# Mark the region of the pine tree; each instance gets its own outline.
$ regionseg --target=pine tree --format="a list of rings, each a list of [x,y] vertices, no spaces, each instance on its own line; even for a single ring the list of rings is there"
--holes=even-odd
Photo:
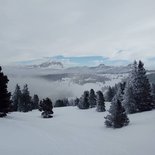
[[[41,114],[43,118],[50,118],[54,116],[52,116],[53,112],[53,105],[51,99],[47,98],[45,100],[44,98],[41,102],[40,100],[39,109],[41,111],[43,111]]]
[[[127,116],[124,108],[121,103],[117,98],[117,95],[113,98],[109,111],[110,114],[105,117],[105,124],[107,127],[116,128],[120,128],[124,126],[127,126],[129,124],[129,120]]]
[[[137,104],[135,96],[136,96],[137,90],[137,83],[138,77],[137,79],[138,72],[137,61],[133,61],[135,62],[133,63],[131,72],[130,72],[126,82],[126,86],[124,91],[123,100],[122,102],[125,109],[127,113],[134,113],[138,111],[137,108]]]
[[[133,92],[134,92],[132,87],[127,81],[126,87],[124,93],[123,99],[122,103],[127,113],[130,114],[137,112],[136,101],[134,98],[134,96]]]
[[[99,112],[104,112],[105,110],[105,100],[102,92],[100,91],[98,91],[97,94],[97,109],[95,109]]]
[[[151,87],[148,79],[146,75],[146,71],[145,70],[144,65],[140,60],[138,66],[136,60],[133,65],[133,67],[131,73],[130,73],[127,81],[127,85],[125,89],[125,93],[123,99],[123,105],[124,105],[126,110],[128,113],[132,113],[146,111],[151,110],[153,107],[153,102],[151,94]]]
[[[78,98],[77,97],[74,101],[74,106],[78,106],[80,99]]]
[[[12,99],[13,103],[12,101],[13,111],[18,111],[18,107],[21,103],[21,97],[22,93],[21,92],[20,87],[17,83],[15,90],[13,94]]]
[[[153,102],[154,104],[154,109],[155,107],[155,84],[152,84],[151,89]]]
[[[8,81],[9,81],[7,76],[3,74],[2,69],[0,66],[0,117],[5,117],[10,110],[11,104],[11,99],[10,101],[11,93],[8,92],[7,87]]]
[[[92,89],[91,88],[89,95],[89,100],[90,108],[92,108],[96,106],[96,98],[95,91]]]
[[[126,84],[123,83],[119,83],[117,86],[117,90],[116,95],[118,99],[122,102],[123,101],[124,89],[124,85]]]
[[[65,102],[64,101],[60,99],[56,100],[56,101],[54,105],[54,107],[65,107],[67,105],[63,103]]]
[[[25,84],[22,91],[21,102],[18,107],[18,111],[24,112],[28,112],[28,111],[32,110],[32,103],[30,94],[28,89],[28,85],[26,84]]]
[[[70,99],[69,101],[68,99],[69,105],[70,106],[75,106],[74,100],[75,101],[74,99]]]
[[[89,107],[89,91],[84,91],[84,93],[80,99],[80,100],[78,105],[79,109],[88,109]]]
[[[136,105],[139,112],[151,110],[153,107],[153,102],[151,94],[151,87],[149,81],[147,77],[145,67],[144,69],[144,64],[140,61],[139,61],[137,73],[137,78],[136,89],[137,87],[135,94],[135,99],[137,103],[136,104],[138,105]]]
[[[39,102],[39,98],[37,94],[34,94],[32,104],[33,102],[32,107],[32,109],[38,109]]]
[[[69,103],[68,98],[64,98],[63,101],[64,106],[69,106]]]
[[[114,89],[115,88],[113,88],[109,86],[109,87],[106,93],[106,100],[107,102],[111,102],[115,94]]]

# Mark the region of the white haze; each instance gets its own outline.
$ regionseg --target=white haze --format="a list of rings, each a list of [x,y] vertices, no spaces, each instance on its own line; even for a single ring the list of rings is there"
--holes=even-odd
[[[90,84],[80,85],[73,83],[68,80],[62,81],[49,81],[42,78],[36,77],[36,76],[45,74],[43,70],[43,74],[40,70],[33,70],[9,67],[3,67],[4,73],[8,75],[9,81],[8,88],[9,86],[9,91],[13,92],[17,83],[21,86],[21,90],[24,84],[28,84],[31,95],[36,94],[37,94],[41,97],[39,98],[49,97],[53,99],[54,100],[67,97],[67,98],[71,98],[80,97],[84,90],[89,90],[92,88],[96,90],[100,90],[103,85],[101,84],[92,83]]]
[[[7,75],[9,79],[9,83],[8,85],[9,91],[14,92],[16,84],[18,83],[21,87],[22,90],[24,84],[28,84],[31,95],[36,94],[38,94],[41,99],[46,97],[50,97],[54,102],[56,99],[69,98],[73,98],[80,97],[85,90],[89,90],[93,88],[96,91],[100,90],[104,87],[111,85],[112,86],[121,81],[123,77],[122,75],[120,76],[116,74],[112,75],[108,75],[107,73],[107,77],[111,79],[111,81],[101,82],[91,83],[87,83],[83,85],[77,84],[73,82],[70,78],[65,78],[64,80],[60,81],[50,81],[43,78],[39,78],[40,75],[45,75],[55,73],[60,73],[60,71],[55,70],[45,71],[47,70],[35,69],[31,69],[16,67],[3,67],[4,74],[8,74]]]

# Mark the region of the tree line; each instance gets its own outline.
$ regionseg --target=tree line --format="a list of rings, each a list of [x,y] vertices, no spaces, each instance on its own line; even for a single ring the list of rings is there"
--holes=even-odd
[[[92,89],[89,91],[84,91],[83,95],[79,98],[76,99],[75,102],[79,109],[85,109],[92,108],[96,107],[96,110],[99,112],[104,112],[105,110],[105,101],[104,96],[102,92],[103,91],[98,91],[95,93],[96,92]]]
[[[10,92],[8,92],[7,85],[9,81],[8,77],[2,72],[2,69],[0,65],[0,117],[6,117],[8,112],[17,111],[22,112],[26,112],[30,111],[34,109],[38,109],[43,112],[41,113],[42,117],[47,118],[52,117],[53,111],[53,105],[51,99],[47,98],[40,101],[38,95],[36,94],[35,93],[33,97],[30,96],[30,93],[28,89],[28,85],[26,83],[24,86],[22,90],[21,90],[19,85],[17,84],[14,92],[12,96]]]

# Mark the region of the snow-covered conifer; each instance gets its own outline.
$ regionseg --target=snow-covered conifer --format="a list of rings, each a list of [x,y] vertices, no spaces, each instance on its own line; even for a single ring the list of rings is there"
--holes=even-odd
[[[5,117],[10,110],[11,104],[11,99],[10,101],[11,93],[8,92],[7,87],[8,81],[9,81],[7,76],[3,74],[2,69],[0,66],[0,117]]]
[[[97,109],[95,109],[99,112],[104,112],[105,110],[105,100],[102,92],[100,91],[98,91],[97,94]]]
[[[109,86],[105,96],[107,102],[111,102],[115,94],[114,90],[115,89]]]
[[[15,90],[13,94],[12,99],[13,103],[12,101],[13,111],[18,111],[18,107],[21,103],[21,97],[22,93],[21,92],[20,87],[17,83]]]
[[[132,71],[131,72],[127,80],[127,84],[125,89],[125,93],[123,97],[123,105],[124,105],[127,112],[130,113],[140,112],[150,110],[153,108],[153,102],[151,94],[151,87],[148,79],[146,75],[146,71],[144,67],[144,65],[140,60],[137,66],[137,62],[135,61],[133,65]]]
[[[127,113],[130,114],[135,113],[137,111],[136,102],[134,98],[134,96],[133,92],[134,92],[132,87],[129,83],[128,81],[126,84],[126,86],[124,92],[123,100],[122,103]]]
[[[82,95],[78,104],[79,109],[88,109],[89,107],[89,91],[84,91],[84,94]]]
[[[77,97],[74,101],[74,106],[78,106],[80,99],[78,98]]]
[[[110,115],[109,113],[105,118],[105,124],[107,127],[116,128],[120,128],[129,124],[129,120],[127,116],[124,108],[119,100],[118,101],[117,95],[113,98],[109,111]]]
[[[96,95],[94,90],[92,89],[91,88],[89,95],[89,100],[90,108],[92,108],[96,106]]]
[[[153,102],[151,94],[151,87],[149,81],[147,77],[145,67],[144,69],[144,64],[140,61],[139,60],[137,75],[137,79],[136,88],[137,88],[135,93],[135,97],[137,104],[138,105],[136,105],[139,112],[151,110],[153,107]]]
[[[18,106],[18,111],[24,112],[28,112],[28,111],[32,110],[32,103],[30,94],[28,89],[28,85],[26,84],[25,84],[22,91],[21,101],[19,105]]]
[[[38,109],[39,102],[39,98],[37,94],[34,94],[32,102],[32,109]]]
[[[53,112],[53,105],[51,99],[47,98],[45,100],[44,98],[41,102],[40,100],[39,109],[41,111],[43,111],[41,114],[43,118],[50,118],[54,116],[52,116]]]
[[[152,99],[153,99],[154,107],[155,109],[155,84],[152,84],[151,87]]]

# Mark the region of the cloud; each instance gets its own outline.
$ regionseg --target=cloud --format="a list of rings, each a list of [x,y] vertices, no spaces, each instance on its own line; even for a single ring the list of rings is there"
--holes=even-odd
[[[154,42],[155,38],[155,8],[154,10],[155,0],[126,0],[128,1],[120,0],[108,0],[110,1],[102,0],[57,0],[59,1],[49,0],[44,1],[42,0],[6,0],[4,1],[0,1],[0,59],[1,63],[8,63],[11,61],[28,60],[26,59],[38,58],[46,56],[62,55],[69,56],[83,56],[100,55],[104,57],[108,57],[115,60],[127,60],[131,61],[135,59],[142,59],[146,60],[154,55],[155,51],[155,46]]]

